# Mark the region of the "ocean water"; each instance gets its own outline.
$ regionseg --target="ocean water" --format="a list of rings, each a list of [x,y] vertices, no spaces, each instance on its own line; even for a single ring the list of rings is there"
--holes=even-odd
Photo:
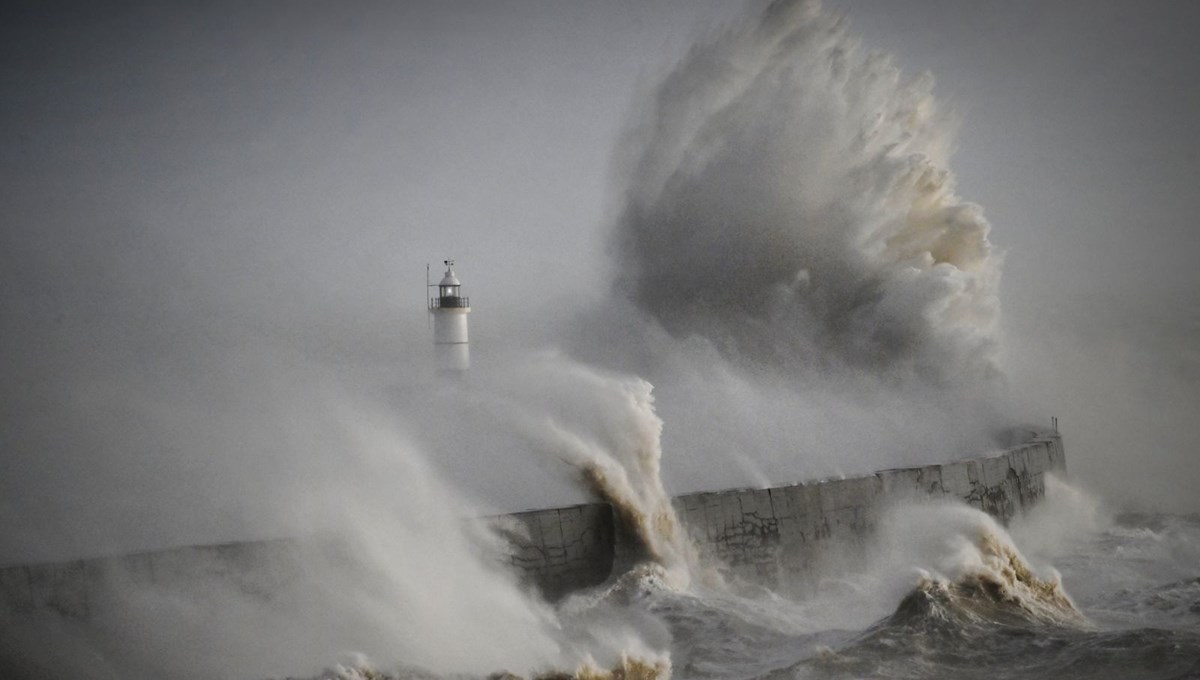
[[[626,618],[656,635],[660,651],[651,657],[631,655],[612,668],[545,669],[530,676],[560,677],[776,679],[829,678],[1087,678],[1200,678],[1200,517],[1157,514],[1099,515],[1095,503],[1070,486],[1052,481],[1049,500],[1033,514],[1003,528],[982,513],[962,505],[933,505],[899,509],[880,526],[885,531],[856,565],[844,565],[802,588],[692,579],[683,586],[660,565],[647,564],[600,588],[570,596],[556,605],[559,618],[582,635],[591,621]],[[322,678],[437,677],[424,671],[348,665],[327,670]]]
[[[944,502],[895,507],[883,515],[872,537],[848,559],[801,583],[742,583],[699,554],[694,562],[679,564],[676,553],[641,564],[601,585],[549,604],[476,571],[451,573],[454,564],[439,559],[448,589],[437,586],[435,572],[403,571],[396,582],[420,587],[428,608],[361,565],[338,572],[316,607],[300,606],[298,595],[322,588],[318,579],[268,599],[242,592],[236,599],[174,585],[149,608],[118,607],[109,618],[110,628],[48,616],[36,620],[56,627],[31,630],[20,648],[28,663],[0,665],[0,678],[281,678],[343,680],[507,678],[652,679],[965,678],[1200,679],[1200,516],[1130,513],[1109,515],[1080,490],[1050,478],[1045,501],[1006,527],[970,506]],[[642,530],[663,530],[685,540],[678,527],[657,521],[644,524]],[[516,611],[537,613],[532,621],[511,615]],[[150,592],[131,592],[125,597],[145,600]],[[482,558],[479,568],[495,570],[495,563]],[[0,652],[16,643],[0,639]],[[353,597],[364,586],[370,598]],[[353,599],[353,611],[337,607]]]
[[[770,678],[1200,678],[1200,561],[1196,560],[1200,537],[1200,518],[1157,515],[1130,515],[1119,518],[1113,525],[1080,541],[1061,563],[1061,582],[1049,587],[1044,581],[1031,587],[1018,568],[999,579],[992,574],[967,573],[955,581],[921,578],[888,615],[861,629],[790,633],[784,626],[765,624],[734,609],[698,599],[658,594],[649,598],[650,606],[663,612],[677,633],[673,655],[677,677]],[[782,619],[790,603],[762,603],[763,611],[773,607]]]

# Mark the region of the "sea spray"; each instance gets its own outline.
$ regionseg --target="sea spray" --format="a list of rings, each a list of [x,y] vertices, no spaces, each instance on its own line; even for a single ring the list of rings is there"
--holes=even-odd
[[[810,566],[811,582],[792,595],[800,619],[820,628],[861,629],[892,615],[900,603],[919,594],[953,593],[964,602],[973,601],[1029,619],[1066,621],[1073,625],[1081,620],[1052,565],[1029,560],[1004,528],[986,513],[957,501],[932,500],[901,502],[879,509],[871,533],[857,540],[821,546],[821,559]],[[784,583],[782,592],[791,592]]]
[[[1071,484],[1052,473],[1047,473],[1044,478],[1044,497],[1028,511],[1014,517],[1008,528],[1015,542],[1021,546],[1024,553],[1036,559],[1051,562],[1072,551],[1076,542],[1084,540],[1111,526],[1114,520],[1110,509],[1101,503],[1100,499],[1075,481]]]
[[[386,461],[374,460],[374,465],[389,464],[400,455],[405,494],[413,496],[389,502],[361,503],[343,499],[339,502],[357,510],[345,527],[359,537],[352,557],[373,580],[324,580],[340,598],[347,592],[371,598],[385,625],[403,621],[404,634],[391,639],[391,647],[371,655],[371,659],[405,662],[427,674],[467,673],[525,677],[669,677],[670,661],[659,643],[650,643],[638,617],[620,617],[601,607],[566,612],[554,607],[520,584],[515,574],[494,561],[507,547],[468,499],[446,486],[415,451],[395,451],[398,434],[355,411],[348,418],[358,450],[386,457]],[[384,512],[383,519],[370,514]]]
[[[948,604],[981,616],[1003,619],[1019,618],[1025,620],[1074,626],[1087,624],[1062,586],[1059,573],[1049,566],[1034,568],[1007,531],[993,518],[979,510],[959,503],[932,502],[897,506],[890,511],[880,527],[880,549],[877,559],[902,569],[889,577],[895,587],[911,588],[914,576],[918,586],[905,598],[906,602],[933,596],[944,597]]]
[[[998,446],[993,435],[1011,428],[1013,407],[998,365],[1000,252],[989,239],[990,226],[980,208],[959,198],[949,166],[958,117],[934,97],[932,77],[905,77],[888,57],[863,48],[843,19],[814,2],[784,0],[755,7],[736,24],[694,45],[665,76],[645,88],[614,161],[613,297],[586,320],[571,347],[572,354],[615,371],[635,371],[655,385],[667,431],[668,480],[687,490],[766,485],[764,481],[861,474],[884,468],[940,462]]]
[[[337,472],[315,484],[280,484],[278,503],[305,530],[294,537],[299,565],[264,601],[217,581],[187,591],[166,583],[161,589],[129,593],[123,600],[141,631],[135,649],[154,650],[161,677],[263,677],[314,671],[351,652],[384,668],[401,662],[441,674],[458,673],[486,674],[503,668],[529,672],[548,667],[569,667],[580,659],[560,639],[561,624],[551,606],[525,592],[514,575],[498,567],[487,555],[501,550],[497,539],[475,520],[474,503],[443,481],[389,415],[344,394],[298,417],[290,436],[299,443],[307,437],[316,451],[327,457]],[[594,650],[607,661],[622,650]],[[203,664],[180,665],[202,651]]]
[[[619,287],[675,337],[699,336],[717,345],[727,357],[792,373],[847,369],[887,380],[915,376],[937,383],[970,383],[993,375],[1001,258],[988,240],[989,226],[978,207],[959,200],[947,164],[956,122],[933,98],[930,76],[905,81],[887,57],[863,50],[846,32],[843,20],[822,10],[818,2],[783,1],[707,43],[697,44],[656,90],[629,135],[621,159],[623,209],[616,229]]]
[[[441,480],[388,414],[340,393],[328,401],[313,401],[311,411],[297,411],[290,438],[327,458],[332,474],[320,480],[294,478],[265,490],[301,530],[267,549],[246,551],[235,545],[181,552],[178,560],[159,560],[148,579],[144,570],[124,579],[115,570],[138,567],[141,561],[111,563],[111,591],[91,591],[95,608],[87,620],[87,635],[59,635],[52,665],[89,659],[92,672],[47,673],[48,677],[121,678],[307,677],[341,658],[346,677],[392,677],[397,667],[409,668],[398,677],[484,676],[504,671],[527,677],[586,669],[591,677],[632,664],[669,670],[660,635],[648,644],[639,618],[617,616],[600,608],[563,613],[518,582],[518,576],[495,559],[504,549],[472,501]],[[33,640],[48,633],[32,618],[26,622]]]
[[[697,550],[677,516],[661,476],[663,422],[655,412],[652,384],[638,377],[613,374],[581,364],[557,352],[543,352],[530,357],[511,369],[521,379],[491,381],[488,386],[502,391],[504,410],[546,454],[569,463],[592,492],[613,504],[620,518],[634,530],[651,560],[665,568],[666,580],[672,587],[686,588],[697,579],[709,584],[720,582],[715,570],[703,567]]]
[[[610,668],[597,666],[592,662],[584,662],[574,671],[548,670],[529,676],[530,680],[671,680],[671,664],[665,659],[646,660],[623,655],[620,660]],[[443,677],[418,669],[404,669],[392,672],[383,671],[370,664],[366,659],[337,665],[316,676],[312,680],[438,680]],[[506,672],[498,672],[486,676],[487,680],[527,680],[524,676]]]

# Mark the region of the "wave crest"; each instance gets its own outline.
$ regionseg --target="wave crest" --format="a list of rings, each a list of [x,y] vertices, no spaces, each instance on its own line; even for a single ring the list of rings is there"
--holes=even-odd
[[[981,559],[953,580],[926,575],[899,605],[889,624],[923,625],[932,621],[952,623],[956,625],[985,624],[1017,625],[1046,624],[1065,626],[1087,626],[1088,622],[1063,589],[1057,572],[1044,579],[1038,576],[1006,537],[984,530],[977,535],[975,543]]]
[[[648,659],[624,654],[613,667],[602,667],[586,660],[573,672],[550,670],[531,675],[529,680],[668,680],[671,676],[671,665],[667,658]],[[439,680],[444,677],[419,669],[401,669],[393,673],[384,672],[361,659],[327,670],[312,680]],[[524,676],[502,671],[486,676],[486,680],[525,680]],[[454,676],[461,678],[470,676]]]
[[[988,240],[989,226],[980,209],[955,196],[953,175],[945,168],[957,124],[932,96],[932,77],[904,81],[886,56],[862,50],[839,17],[822,12],[819,2],[775,2],[761,18],[696,47],[658,87],[651,106],[630,139],[626,191],[617,237],[622,282],[633,301],[676,336],[703,336],[729,354],[767,365],[840,366],[954,382],[993,375],[1001,257]]]

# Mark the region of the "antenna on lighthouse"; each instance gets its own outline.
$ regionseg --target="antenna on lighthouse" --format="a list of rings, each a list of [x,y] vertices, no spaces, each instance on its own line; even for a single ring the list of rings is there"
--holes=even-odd
[[[454,260],[448,259],[443,261],[447,271],[436,286],[428,283],[428,264],[427,268],[427,288],[437,288],[436,296],[429,298],[428,309],[433,318],[435,353],[439,371],[458,372],[468,370],[470,365],[467,315],[471,310],[468,298],[461,294],[461,283],[453,270]]]

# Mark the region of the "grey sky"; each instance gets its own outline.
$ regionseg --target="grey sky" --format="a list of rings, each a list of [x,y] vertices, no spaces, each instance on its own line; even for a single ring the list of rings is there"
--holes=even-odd
[[[1198,289],[1200,274],[1193,264],[1200,242],[1194,219],[1200,200],[1193,188],[1200,173],[1200,137],[1194,124],[1200,101],[1196,80],[1200,50],[1191,36],[1200,24],[1200,10],[1188,3],[1064,2],[903,3],[849,2],[843,5],[868,43],[895,54],[907,67],[933,71],[941,92],[966,114],[955,168],[963,195],[982,204],[1010,253],[1005,286],[1016,303],[1025,304],[1044,299],[1086,295],[1121,296],[1127,304]],[[1021,285],[1032,277],[1039,285]]]
[[[966,115],[953,168],[963,197],[981,203],[994,227],[993,240],[1008,250],[1002,286],[1010,378],[1032,402],[1063,417],[1077,475],[1119,502],[1134,499],[1196,509],[1189,490],[1200,480],[1200,431],[1191,415],[1200,409],[1200,236],[1196,217],[1200,212],[1200,134],[1195,123],[1200,112],[1200,49],[1193,37],[1200,24],[1200,9],[1190,3],[1056,2],[914,3],[840,2],[868,43],[895,54],[907,67],[933,71],[941,93]]]
[[[619,136],[639,98],[697,36],[742,11],[731,3],[667,2],[545,2],[403,3],[52,4],[32,3],[0,9],[0,206],[0,353],[0,560],[96,548],[87,538],[114,524],[154,523],[127,543],[147,544],[206,539],[254,530],[241,501],[272,468],[271,446],[213,432],[241,406],[289,389],[268,367],[293,355],[340,372],[363,373],[415,360],[427,342],[420,298],[424,263],[455,256],[475,305],[473,338],[485,347],[554,343],[573,310],[605,299],[609,289],[608,241],[616,205],[610,173]],[[906,73],[934,72],[939,96],[958,105],[965,118],[953,167],[964,199],[983,205],[996,243],[1009,251],[1002,288],[1013,375],[1060,415],[1101,420],[1166,399],[1153,426],[1174,448],[1140,490],[1172,478],[1179,487],[1200,477],[1195,426],[1183,419],[1200,401],[1200,284],[1197,179],[1200,175],[1198,11],[1188,3],[844,1],[827,5],[846,14],[867,45],[892,53]],[[1074,366],[1070,390],[1038,379],[1057,356],[1041,344],[1097,359]],[[246,375],[277,382],[252,396],[227,394]],[[262,461],[231,469],[232,452],[202,457],[205,446],[235,448]],[[1079,379],[1114,361],[1123,379]],[[1100,404],[1078,401],[1078,391],[1123,393]],[[175,437],[189,442],[176,457],[159,451]],[[1116,454],[1096,459],[1126,472]]]

